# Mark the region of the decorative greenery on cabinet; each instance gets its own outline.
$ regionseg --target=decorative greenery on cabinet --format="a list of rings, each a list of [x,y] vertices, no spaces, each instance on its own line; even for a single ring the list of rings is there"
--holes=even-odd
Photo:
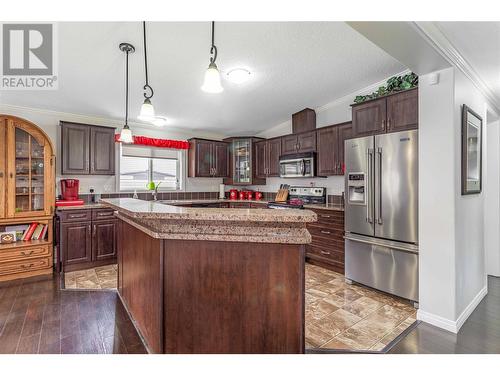
[[[418,86],[418,76],[412,72],[402,76],[395,76],[388,79],[386,86],[380,86],[377,91],[367,95],[359,95],[355,97],[354,102],[359,104],[368,100],[375,99],[393,93],[413,88]]]

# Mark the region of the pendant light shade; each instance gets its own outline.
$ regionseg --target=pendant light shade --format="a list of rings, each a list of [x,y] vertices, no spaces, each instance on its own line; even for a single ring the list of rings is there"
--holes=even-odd
[[[220,73],[217,66],[215,62],[217,57],[217,48],[214,42],[214,21],[212,21],[212,44],[210,50],[211,57],[210,58],[210,63],[206,72],[205,73],[204,82],[200,89],[208,93],[219,93],[224,90],[221,84],[221,78]]]
[[[126,67],[125,102],[125,123],[122,129],[120,134],[119,141],[126,143],[132,143],[133,141],[132,133],[128,125],[128,105],[129,99],[128,101],[129,93],[129,54],[134,52],[135,50],[134,46],[128,43],[120,43],[119,47],[121,51],[126,53]]]
[[[203,86],[200,88],[204,91],[210,93],[219,93],[223,91],[223,88],[221,84],[221,77],[216,64],[211,62],[205,74]]]
[[[154,121],[155,119],[155,113],[154,108],[149,98],[146,98],[143,103],[141,107],[140,113],[138,117],[139,120],[146,121]]]
[[[153,88],[149,85],[148,76],[147,52],[146,33],[146,23],[147,22],[143,21],[143,31],[144,53],[145,75],[145,85],[143,86],[144,92],[144,97],[145,99],[141,107],[140,113],[138,117],[139,120],[149,122],[153,122],[155,119],[155,111],[153,106],[151,102],[151,98],[153,97],[154,93]]]

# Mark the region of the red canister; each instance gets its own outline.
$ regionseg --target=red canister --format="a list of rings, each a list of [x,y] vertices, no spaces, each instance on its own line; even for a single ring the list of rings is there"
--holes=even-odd
[[[239,200],[244,200],[246,197],[246,192],[242,191],[240,191],[239,194]]]
[[[255,192],[255,200],[259,201],[262,200],[263,196],[263,193],[259,191]]]
[[[230,200],[236,200],[238,199],[238,195],[239,193],[237,189],[231,189],[229,194]]]
[[[247,200],[252,200],[253,198],[253,191],[247,191],[246,194],[247,192],[247,197],[246,195]]]

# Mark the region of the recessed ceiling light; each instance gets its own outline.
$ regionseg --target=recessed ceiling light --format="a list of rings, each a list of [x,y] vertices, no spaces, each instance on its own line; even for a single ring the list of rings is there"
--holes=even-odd
[[[241,84],[244,83],[249,80],[251,76],[251,72],[249,70],[242,68],[237,68],[230,70],[227,74],[227,78],[232,82],[237,84]]]
[[[160,127],[166,125],[167,121],[166,117],[156,116],[154,120],[152,122],[153,125]]]

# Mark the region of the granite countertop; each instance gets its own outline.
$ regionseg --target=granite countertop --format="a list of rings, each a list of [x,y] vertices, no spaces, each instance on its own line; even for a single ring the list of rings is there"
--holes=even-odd
[[[181,207],[156,201],[146,201],[130,198],[110,198],[108,199],[100,199],[102,203],[111,207],[117,210],[121,213],[132,218],[151,219],[174,219],[203,221],[207,220],[241,222],[265,222],[288,223],[305,223],[317,221],[317,215],[313,212],[309,210],[288,209],[286,210],[266,210],[244,209],[218,208],[197,208]],[[190,201],[183,201],[186,203]]]
[[[56,209],[59,210],[68,210],[87,209],[91,209],[108,208],[108,206],[104,204],[100,203],[87,203],[89,204],[85,204],[76,206],[56,206]]]

